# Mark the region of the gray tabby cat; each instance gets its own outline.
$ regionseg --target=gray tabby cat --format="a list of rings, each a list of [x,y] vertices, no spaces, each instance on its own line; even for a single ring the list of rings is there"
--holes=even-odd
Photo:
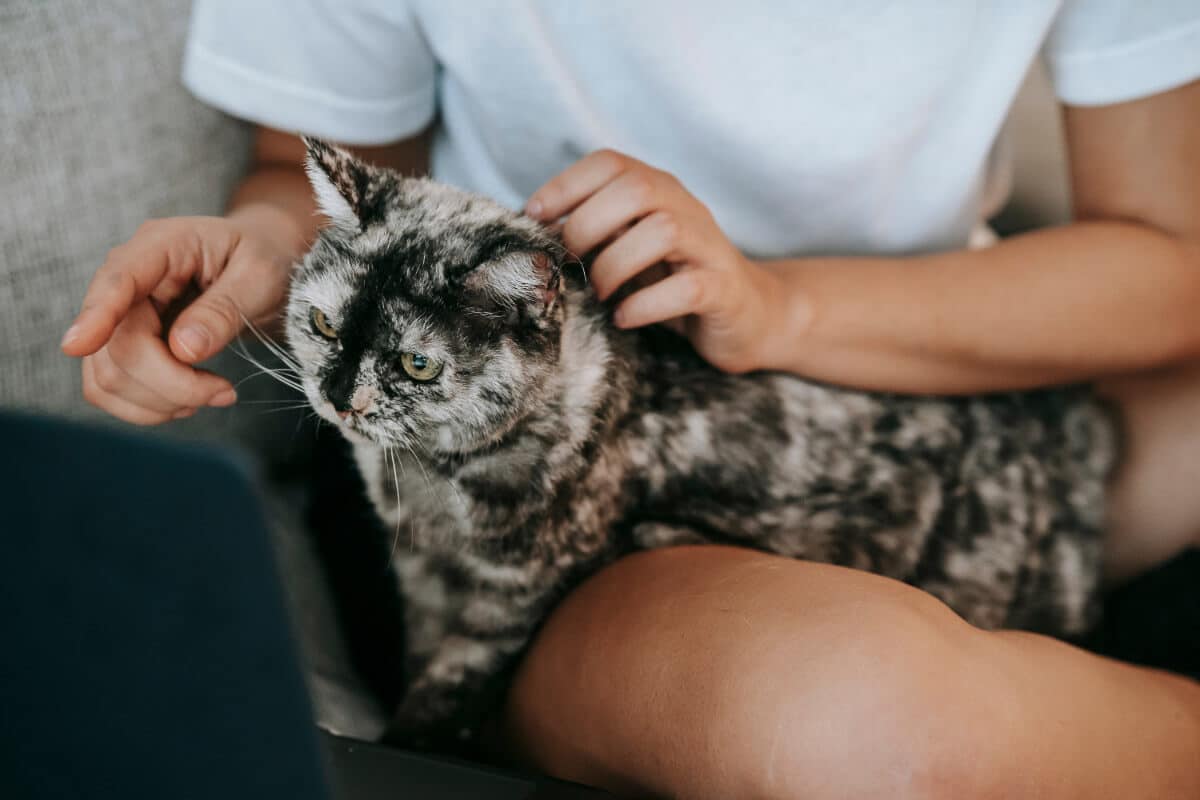
[[[394,718],[393,738],[433,742],[471,736],[537,627],[566,590],[629,550],[715,541],[868,570],[919,585],[976,625],[1077,634],[1094,621],[1105,479],[1114,458],[1114,432],[1107,414],[1084,388],[947,399],[907,397],[843,390],[780,374],[727,375],[705,364],[680,338],[658,331],[621,332],[607,322],[607,310],[563,272],[568,256],[549,230],[482,197],[363,164],[340,150],[310,140],[308,169],[323,211],[332,219],[295,274],[287,312],[287,337],[311,406],[350,439],[374,507],[396,534],[395,564],[409,619],[409,689]]]

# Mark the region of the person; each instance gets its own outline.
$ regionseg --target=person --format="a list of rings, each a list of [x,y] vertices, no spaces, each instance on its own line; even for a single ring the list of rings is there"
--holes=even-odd
[[[1109,581],[1120,582],[1198,541],[1200,496],[1194,489],[1200,398],[1200,99],[1200,7],[1186,0],[1065,0],[1021,7],[992,2],[819,4],[675,2],[433,4],[376,0],[236,3],[200,0],[194,9],[183,79],[198,97],[257,124],[253,164],[224,217],[150,220],[101,265],[62,348],[81,359],[87,400],[123,420],[147,426],[237,401],[232,385],[195,365],[227,345],[250,319],[277,315],[291,268],[319,227],[294,130],[346,143],[374,162],[479,190],[545,221],[563,220],[563,240],[574,253],[596,252],[590,279],[602,299],[657,264],[669,266],[614,307],[616,325],[676,324],[715,367],[736,372],[768,368],[864,389],[916,393],[972,393],[1094,380],[1121,412],[1126,450],[1112,485],[1106,556]],[[975,630],[918,590],[866,573],[709,546],[642,553],[616,563],[569,596],[548,621],[516,675],[500,727],[511,754],[554,774],[628,793],[687,797],[1200,796],[1200,684],[1176,675],[1116,662],[1035,634]],[[1075,219],[1071,223],[969,248],[1004,192],[1003,122],[1024,73],[1042,50],[1063,106]],[[185,303],[167,332],[162,319]]]

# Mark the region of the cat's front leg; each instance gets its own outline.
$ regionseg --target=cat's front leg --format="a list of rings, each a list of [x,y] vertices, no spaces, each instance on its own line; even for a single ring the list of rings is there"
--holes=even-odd
[[[544,603],[493,591],[484,591],[473,595],[464,605],[441,640],[412,679],[386,736],[389,742],[424,748],[457,748],[473,742],[484,719],[498,704],[510,673],[540,620]]]

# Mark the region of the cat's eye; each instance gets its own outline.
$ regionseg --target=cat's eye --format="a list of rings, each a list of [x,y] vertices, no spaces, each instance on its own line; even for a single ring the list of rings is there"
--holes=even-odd
[[[337,332],[328,321],[324,313],[314,305],[310,311],[310,320],[315,331],[325,338],[332,340],[336,339],[338,335]]]
[[[432,380],[438,376],[442,369],[442,362],[418,353],[410,353],[406,352],[401,354],[400,361],[402,367],[406,374],[415,380],[424,382]]]

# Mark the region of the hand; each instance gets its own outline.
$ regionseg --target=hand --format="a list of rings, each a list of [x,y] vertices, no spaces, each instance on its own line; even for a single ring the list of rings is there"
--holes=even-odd
[[[664,277],[628,295],[614,311],[614,324],[625,329],[672,321],[706,360],[724,371],[738,373],[761,368],[763,343],[772,335],[780,294],[776,275],[743,255],[722,232],[707,208],[684,188],[674,176],[609,149],[587,155],[537,190],[526,204],[526,214],[547,222],[568,215],[562,233],[565,246],[574,253],[583,254],[604,246],[592,263],[591,280],[599,299],[606,300],[632,277],[649,274],[648,269],[665,264]]]
[[[234,388],[225,378],[191,366],[219,352],[244,326],[243,314],[254,321],[273,317],[285,298],[291,258],[254,231],[253,226],[218,217],[180,217],[145,222],[128,242],[112,250],[90,284],[79,315],[64,337],[61,348],[68,356],[82,356],[83,394],[90,403],[127,422],[146,426],[189,416],[200,406],[229,406],[237,400]],[[180,312],[164,342],[164,316],[196,289],[201,293]]]

